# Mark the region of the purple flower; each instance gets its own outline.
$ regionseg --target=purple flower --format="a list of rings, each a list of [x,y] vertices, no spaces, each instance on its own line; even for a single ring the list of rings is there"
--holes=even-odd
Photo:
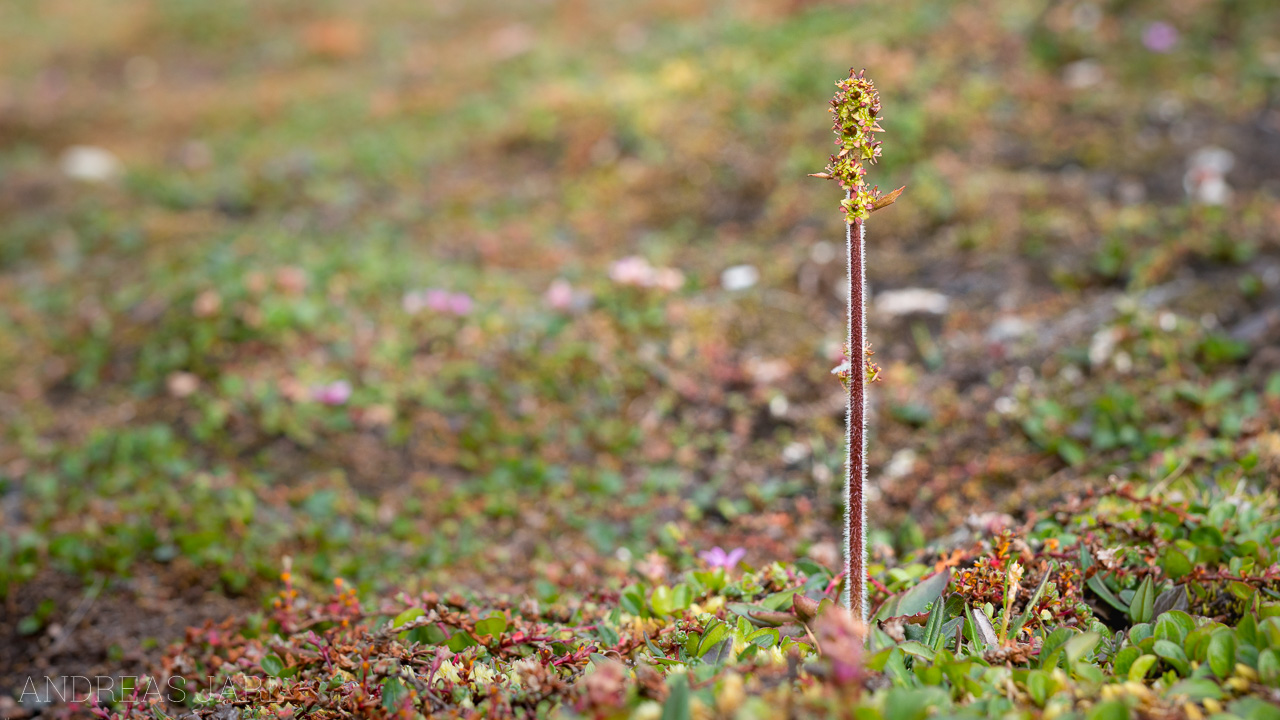
[[[442,313],[450,310],[452,295],[446,291],[438,289],[430,289],[425,292],[425,303],[426,307],[434,312],[438,312]]]
[[[453,293],[440,289],[428,289],[411,291],[405,294],[402,300],[402,307],[408,314],[417,314],[426,309],[436,313],[451,314],[460,316],[468,314],[472,311],[474,303],[471,297],[464,293]]]
[[[727,552],[719,546],[715,546],[710,550],[699,553],[699,558],[705,562],[712,568],[719,568],[732,569],[742,560],[745,555],[745,550],[740,547]]]
[[[471,297],[464,293],[456,293],[449,295],[447,303],[449,312],[459,316],[465,315],[470,313],[473,307],[473,301]]]
[[[333,406],[343,405],[350,399],[352,392],[352,385],[344,379],[327,384],[313,387],[311,393],[312,399],[323,404]]]
[[[544,298],[547,305],[556,310],[564,311],[570,309],[573,303],[574,297],[573,289],[569,282],[563,279],[556,279],[547,290]]]
[[[652,278],[654,270],[646,260],[638,256],[627,256],[613,263],[609,270],[610,278],[615,282],[622,285],[647,286],[652,284]]]
[[[1151,23],[1145,28],[1142,38],[1143,45],[1150,51],[1158,53],[1166,53],[1172,50],[1177,44],[1179,40],[1179,34],[1176,28],[1167,22],[1157,21]]]

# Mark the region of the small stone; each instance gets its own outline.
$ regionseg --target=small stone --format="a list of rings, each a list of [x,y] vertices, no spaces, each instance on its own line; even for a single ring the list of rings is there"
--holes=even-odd
[[[730,291],[738,291],[748,289],[756,285],[760,277],[759,271],[753,265],[743,265],[731,266],[721,273],[721,284],[724,289]]]
[[[1104,77],[1102,67],[1097,61],[1090,59],[1082,59],[1069,64],[1064,68],[1063,81],[1070,89],[1087,89],[1100,83]]]
[[[296,266],[280,268],[276,273],[275,282],[278,289],[286,295],[297,296],[304,292],[308,284],[308,277],[306,271]]]
[[[1114,328],[1105,328],[1095,333],[1091,340],[1088,355],[1091,366],[1098,367],[1106,363],[1111,357],[1114,352],[1119,339],[1119,331]]]
[[[74,180],[92,183],[103,183],[114,179],[122,173],[122,165],[115,155],[104,149],[92,146],[77,145],[69,148],[62,154],[59,163],[60,168],[64,175]]]
[[[895,452],[883,470],[884,476],[887,480],[897,480],[910,474],[913,470],[917,461],[917,454],[913,449],[905,448]]]
[[[1193,201],[1208,205],[1224,205],[1229,202],[1232,196],[1232,190],[1226,180],[1226,175],[1235,165],[1234,154],[1223,148],[1211,146],[1195,151],[1188,160],[1188,168],[1183,181],[1184,189]]]
[[[824,265],[833,261],[836,257],[837,253],[835,245],[829,242],[823,241],[818,241],[810,248],[810,259],[814,262],[820,265]]]
[[[194,315],[199,318],[209,318],[217,315],[220,310],[222,305],[222,301],[219,294],[213,290],[207,290],[200,293],[194,301],[192,310]]]
[[[874,306],[877,312],[894,317],[915,314],[928,314],[941,315],[947,312],[950,298],[936,291],[920,288],[907,288],[898,290],[885,291],[875,297]]]
[[[181,371],[171,373],[166,380],[166,386],[170,395],[177,398],[185,398],[190,396],[198,390],[199,386],[199,381],[198,377],[190,373]]]
[[[988,341],[1001,343],[1019,339],[1034,332],[1035,326],[1023,318],[1016,316],[1002,316],[995,321],[988,330],[986,334]]]

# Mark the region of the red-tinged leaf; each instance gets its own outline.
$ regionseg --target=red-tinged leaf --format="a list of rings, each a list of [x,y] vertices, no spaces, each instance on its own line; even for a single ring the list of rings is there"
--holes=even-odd
[[[913,615],[906,615],[896,617],[905,624],[922,625],[926,624],[931,611],[922,611]]]
[[[870,211],[873,212],[893,204],[903,192],[905,189],[905,185],[896,190],[880,197],[875,200]]]
[[[792,610],[795,616],[803,622],[807,622],[813,619],[819,612],[820,602],[798,593],[793,596]]]
[[[749,613],[750,618],[764,625],[777,626],[788,624],[796,621],[797,618],[790,612],[764,611],[753,611]]]

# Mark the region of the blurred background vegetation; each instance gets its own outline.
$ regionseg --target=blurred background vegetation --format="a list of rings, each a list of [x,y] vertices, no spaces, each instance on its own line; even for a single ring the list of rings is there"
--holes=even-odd
[[[1272,0],[1021,0],[860,2],[671,0],[527,2],[272,0],[7,0],[0,9],[0,647],[0,689],[32,668],[122,668],[200,620],[257,610],[287,554],[302,584],[342,577],[367,588],[482,588],[551,598],[635,557],[670,563],[713,545],[746,547],[750,562],[802,557],[835,566],[844,401],[832,376],[843,331],[841,219],[836,188],[804,176],[823,167],[832,144],[826,106],[835,80],[863,66],[884,96],[885,155],[872,180],[907,194],[870,222],[871,339],[886,376],[875,388],[871,453],[877,562],[936,538],[994,526],[1041,500],[1122,477],[1275,486],[1280,446],[1280,10]]]

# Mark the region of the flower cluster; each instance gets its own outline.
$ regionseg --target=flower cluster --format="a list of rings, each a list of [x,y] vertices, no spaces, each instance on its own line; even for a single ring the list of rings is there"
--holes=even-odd
[[[464,293],[452,293],[440,289],[413,290],[405,294],[402,300],[402,307],[408,314],[417,314],[426,309],[435,313],[462,316],[469,314],[474,306],[474,301],[470,296]]]
[[[851,362],[848,342],[843,345],[841,364],[832,369],[832,374],[836,375],[842,384],[847,388],[850,380]],[[874,353],[868,344],[864,353],[864,371],[867,384],[880,380],[881,367],[870,359]]]
[[[648,288],[656,288],[667,291],[679,290],[684,284],[684,275],[676,268],[652,266],[646,259],[638,256],[628,256],[614,262],[609,271],[610,279],[616,284]]]
[[[313,386],[311,390],[311,398],[315,401],[325,405],[336,406],[347,404],[351,396],[353,389],[351,383],[345,380],[340,380],[330,383]]]
[[[865,77],[864,71],[851,71],[849,78],[836,82],[837,91],[831,102],[830,112],[834,114],[833,129],[837,137],[836,144],[842,149],[831,157],[825,173],[820,173],[815,176],[837,180],[848,196],[840,205],[850,224],[860,224],[876,209],[880,198],[878,187],[869,187],[865,181],[866,170],[864,162],[874,163],[881,153],[881,143],[875,139],[875,132],[884,132],[878,123],[881,104],[873,82]]]

